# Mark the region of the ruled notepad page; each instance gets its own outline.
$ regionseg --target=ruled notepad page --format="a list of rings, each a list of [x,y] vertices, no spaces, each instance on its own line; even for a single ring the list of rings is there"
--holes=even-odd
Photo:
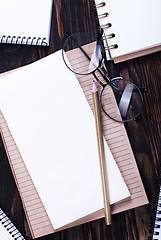
[[[116,122],[109,118],[105,114],[101,108],[102,125],[103,133],[106,140],[111,151],[130,192],[130,198],[123,201],[112,206],[112,212],[114,213],[143,205],[148,203],[148,201],[144,188],[133,153],[130,144],[125,128],[123,123]],[[93,103],[91,93],[91,85],[93,81],[96,81],[93,75],[89,74],[90,75],[77,75],[78,80],[80,84],[88,102],[93,111]],[[71,65],[73,64],[73,69],[77,69],[79,68],[78,72],[82,72],[85,65],[85,61],[87,61],[87,66],[89,60],[84,58],[83,57],[83,62],[81,58],[77,58],[77,62],[73,61],[73,51],[74,51],[76,55],[76,51],[80,52],[80,50],[75,49],[71,51],[66,52]],[[120,115],[119,112],[112,88],[108,88],[108,101],[111,105],[111,112],[115,111],[116,113]],[[104,81],[104,80],[100,73],[97,70],[95,73],[99,80]],[[88,56],[91,56],[91,52],[90,45],[85,49]],[[96,83],[98,88],[99,93],[101,93],[102,88],[100,84]]]
[[[49,218],[44,207],[40,198],[33,182],[24,162],[18,149],[13,138],[11,133],[1,112],[0,110],[0,121],[1,133],[3,141],[9,161],[11,169],[19,191],[24,209],[29,226],[31,233],[33,238],[37,238],[41,236],[49,234],[54,232],[54,230]]]

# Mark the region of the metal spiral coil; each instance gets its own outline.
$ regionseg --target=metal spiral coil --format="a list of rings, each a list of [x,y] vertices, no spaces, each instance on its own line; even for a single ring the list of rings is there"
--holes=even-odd
[[[103,29],[106,29],[111,27],[113,25],[110,23],[106,23],[106,24],[99,26]]]
[[[18,44],[29,45],[34,45],[47,46],[46,38],[40,38],[42,37],[36,38],[37,37],[30,38],[32,37],[28,37],[22,36],[24,37],[18,36],[13,36],[7,35],[9,36],[3,35],[1,36],[0,37],[0,43]]]
[[[107,4],[104,2],[100,2],[102,3],[96,4],[95,3],[94,7],[97,8],[103,7]]]
[[[153,198],[155,202],[155,205],[154,203],[152,204],[155,208],[156,209],[152,211],[155,215],[154,223],[152,227],[150,228],[152,228],[149,232],[149,234],[153,237],[149,237],[148,240],[157,240],[161,239],[161,234],[160,236],[161,230],[160,232],[161,224],[161,179],[160,179],[157,190],[157,196]]]
[[[106,12],[104,13],[103,13],[97,16],[98,19],[100,19],[108,17],[109,14]]]
[[[116,49],[118,48],[118,45],[117,44],[113,44],[113,45],[106,46],[105,49],[105,50]]]
[[[90,4],[92,8],[93,9],[98,10],[96,9],[101,8],[105,6],[106,4],[105,2],[101,2],[97,4],[96,5],[94,0],[89,0]],[[98,15],[96,13],[96,19],[98,20],[103,19],[109,16],[110,15],[106,12],[103,13]],[[115,34],[113,33],[107,35],[103,35],[102,40],[106,42],[107,40],[115,37]],[[111,27],[113,25],[109,22],[105,23],[107,24],[103,24],[101,25],[100,23],[100,27],[104,30],[105,30]],[[119,47],[117,46],[119,45],[115,44],[109,46],[106,44],[107,46],[103,49],[108,50],[115,49]]]
[[[111,34],[103,36],[102,39],[103,40],[105,40],[110,39],[115,37],[115,35],[116,34],[112,33]]]

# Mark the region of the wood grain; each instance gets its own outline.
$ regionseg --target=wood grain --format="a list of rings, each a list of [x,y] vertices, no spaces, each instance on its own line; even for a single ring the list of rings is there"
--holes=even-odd
[[[51,235],[41,238],[40,240],[112,240],[145,240],[150,236],[149,231],[153,222],[155,206],[158,186],[160,170],[161,142],[161,110],[160,106],[161,100],[161,52],[135,59],[114,65],[112,61],[107,64],[109,73],[114,77],[119,75],[126,79],[129,79],[141,87],[145,87],[149,90],[144,95],[144,103],[141,122],[137,123],[133,121],[125,125],[137,163],[147,194],[150,204],[118,214],[114,215],[112,219],[112,227],[106,227],[103,219],[95,221],[82,225]],[[62,48],[65,39],[64,34],[67,31],[71,33],[78,31],[88,31],[96,34],[97,21],[96,23],[93,12],[88,0],[54,0],[53,7],[51,33],[51,37],[50,47],[27,46],[4,44],[0,44],[0,72],[4,72],[30,63],[50,54]],[[3,146],[1,138],[0,141],[0,205],[22,233],[28,240],[32,239],[23,210],[21,200],[13,178],[5,152]]]

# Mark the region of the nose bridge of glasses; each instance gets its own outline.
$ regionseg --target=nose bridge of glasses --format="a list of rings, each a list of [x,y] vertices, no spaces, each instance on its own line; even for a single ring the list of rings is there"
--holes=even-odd
[[[102,39],[103,33],[103,29],[100,27],[98,27],[97,33],[97,37],[98,41],[101,41]]]
[[[92,74],[96,80],[103,88],[104,89],[105,88],[107,84],[105,84],[99,80],[99,79],[96,75],[94,71]]]

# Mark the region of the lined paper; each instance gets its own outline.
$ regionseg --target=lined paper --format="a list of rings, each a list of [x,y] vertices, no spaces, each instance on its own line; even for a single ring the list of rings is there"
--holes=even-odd
[[[148,201],[142,181],[140,175],[133,152],[123,123],[117,122],[113,120],[106,116],[102,109],[101,110],[102,126],[103,134],[106,140],[116,162],[122,175],[127,186],[129,191],[130,191],[131,197],[123,201],[112,206],[112,214],[117,212],[126,210],[143,205],[148,203]],[[91,86],[93,81],[96,81],[95,77],[91,74],[87,75],[80,75],[76,74],[77,78],[83,91],[90,106],[94,113],[93,107],[93,103],[91,93]],[[74,49],[74,50],[66,52],[69,61],[74,71],[77,69],[78,73],[83,73],[85,68],[89,65],[89,60],[82,55],[77,58],[77,62],[74,61],[73,52],[75,52],[75,57],[77,52],[82,52],[78,49]],[[108,97],[107,106],[104,107],[109,109],[110,104],[111,110],[107,112],[115,118],[119,119],[120,114],[117,105],[112,89],[113,88],[109,88],[107,93]],[[92,54],[93,48],[92,44],[88,44],[84,49],[89,56],[93,55]],[[95,73],[99,80],[105,83],[105,81],[99,71],[96,71]],[[102,88],[98,82],[96,84],[100,95]]]
[[[60,230],[60,227],[64,228],[92,220],[89,216],[89,214],[97,218],[97,211],[104,212],[103,207],[103,198],[100,173],[94,117],[86,99],[75,76],[68,69],[63,62],[61,50],[60,51],[34,63],[24,67],[0,79],[0,104],[5,120],[2,118],[1,126],[3,139],[17,183],[19,187],[25,211],[27,212],[28,220],[34,236],[46,235],[47,229],[44,228],[49,228],[48,234],[53,231],[46,216],[47,212],[51,222],[56,230]],[[110,197],[110,202],[114,203],[130,196],[119,170],[110,152],[106,142],[105,143],[105,153],[107,157]],[[35,188],[24,166],[24,162],[35,185]],[[57,61],[56,69],[53,70],[53,61]],[[6,119],[9,129],[4,123]],[[46,212],[43,209],[42,202],[44,205]],[[38,191],[41,201],[37,196]],[[17,152],[19,148],[21,155]],[[11,133],[14,137],[14,143]],[[17,145],[18,149],[14,146]]]
[[[112,212],[114,213],[118,211],[127,210],[131,208],[137,207],[148,203],[146,195],[142,182],[136,163],[125,128],[123,123],[119,123],[112,120],[105,115],[103,110],[101,115],[102,119],[102,123],[103,133],[106,140],[116,162],[123,177],[126,184],[131,195],[130,199],[127,200],[121,203],[118,203],[112,206]],[[92,75],[87,77],[77,77],[89,103],[93,111],[93,106],[90,89],[91,83],[95,80]],[[108,93],[112,96],[113,102],[113,107],[112,109],[116,108],[116,103],[114,100],[112,89],[109,88],[110,93]],[[96,74],[103,82],[103,80],[99,73]],[[101,90],[100,86],[97,83],[99,93]]]
[[[22,202],[28,223],[29,223],[29,227],[33,238],[37,238],[43,235],[45,235],[55,232],[44,207],[39,196],[32,180],[28,171],[26,167],[19,151],[12,136],[10,131],[4,118],[1,111],[0,112],[0,118],[1,134],[6,151],[7,155],[13,175],[20,194]]]

